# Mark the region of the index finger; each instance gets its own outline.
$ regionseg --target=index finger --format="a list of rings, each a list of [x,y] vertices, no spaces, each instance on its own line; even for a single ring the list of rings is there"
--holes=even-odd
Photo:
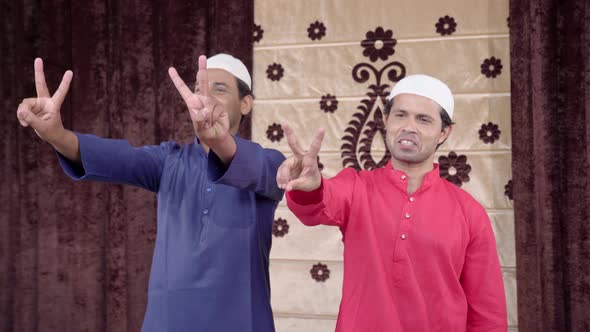
[[[203,55],[200,55],[198,61],[198,73],[197,71],[198,88],[199,92],[201,95],[206,97],[208,94],[208,84],[207,61],[207,57]]]
[[[44,73],[43,68],[43,62],[41,58],[36,58],[34,62],[35,85],[36,87],[37,96],[40,97],[50,97],[46,82]]]
[[[284,123],[280,125],[282,127],[286,137],[289,146],[294,153],[300,155],[304,155],[305,151],[303,150],[299,144],[298,140],[290,126],[285,123]]]
[[[186,103],[189,99],[192,95],[192,93],[180,76],[178,74],[174,67],[170,67],[168,72],[170,77],[181,96],[184,100]]]
[[[57,105],[61,106],[66,96],[69,89],[73,74],[72,71],[68,70],[64,75],[60,84],[58,88],[54,94],[52,98]]]

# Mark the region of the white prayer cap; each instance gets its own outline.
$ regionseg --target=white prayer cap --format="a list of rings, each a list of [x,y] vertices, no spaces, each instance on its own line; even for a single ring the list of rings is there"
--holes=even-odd
[[[245,65],[238,59],[230,55],[221,53],[207,59],[207,69],[222,69],[228,72],[245,83],[246,83],[250,90],[252,89],[251,84],[251,77]]]
[[[448,86],[438,79],[425,75],[411,75],[404,78],[397,83],[387,98],[388,102],[396,96],[400,94],[412,94],[422,96],[431,99],[440,105],[448,114],[451,120],[454,112],[454,101],[452,93]]]

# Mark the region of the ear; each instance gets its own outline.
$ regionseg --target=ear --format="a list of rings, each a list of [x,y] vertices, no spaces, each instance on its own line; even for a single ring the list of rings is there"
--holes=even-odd
[[[243,116],[244,116],[250,113],[252,109],[253,105],[253,99],[251,95],[248,95],[243,98],[242,99],[240,103],[240,111]]]
[[[443,142],[447,140],[447,139],[450,135],[453,129],[453,125],[450,125],[441,131],[440,136],[438,142],[438,144],[442,144]]]

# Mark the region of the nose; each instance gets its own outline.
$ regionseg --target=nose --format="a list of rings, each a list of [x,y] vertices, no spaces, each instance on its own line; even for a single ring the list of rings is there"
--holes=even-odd
[[[416,133],[417,131],[416,121],[415,121],[413,117],[407,117],[404,122],[401,128],[401,129],[403,132],[412,133]]]

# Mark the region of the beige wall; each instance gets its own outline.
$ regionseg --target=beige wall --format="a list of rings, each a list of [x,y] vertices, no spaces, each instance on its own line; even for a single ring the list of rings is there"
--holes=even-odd
[[[509,75],[508,0],[399,0],[354,1],[350,0],[257,0],[255,4],[255,21],[264,31],[254,50],[254,92],[257,97],[253,122],[253,139],[268,147],[290,154],[285,138],[271,142],[266,132],[274,123],[289,122],[295,130],[304,145],[308,145],[314,133],[321,127],[326,128],[326,135],[320,156],[324,176],[331,177],[343,168],[342,149],[346,129],[356,113],[377,79],[373,74],[363,84],[354,80],[352,72],[356,64],[365,63],[379,70],[392,62],[400,62],[406,71],[406,75],[420,73],[432,75],[448,83],[456,97],[454,120],[457,124],[449,141],[442,146],[436,157],[448,156],[451,151],[466,157],[471,169],[468,182],[463,182],[462,187],[470,193],[487,209],[493,224],[504,274],[509,314],[508,320],[511,331],[517,328],[513,203],[505,194],[505,187],[511,177],[510,79]],[[283,200],[275,216],[287,221],[289,228],[286,234],[274,237],[271,258],[272,303],[278,332],[299,331],[333,331],[341,295],[343,247],[338,229],[326,227],[309,228],[302,225],[287,209]],[[364,55],[361,42],[369,31],[375,32],[378,26],[391,31],[396,42],[393,55],[374,61]],[[495,78],[486,78],[481,69],[484,60],[493,57],[500,59],[503,69]],[[484,143],[479,134],[482,125],[491,122],[502,132],[493,143]],[[447,14],[457,22],[455,32],[443,36],[438,33],[435,24]],[[310,274],[311,267],[319,262],[326,264],[330,272],[329,278],[322,282],[315,281]],[[337,97],[338,105],[333,114],[320,109],[320,99],[327,94]],[[383,142],[378,135],[371,147],[371,157],[378,162],[386,151]],[[318,20],[326,28],[325,35],[312,41],[308,34],[308,27]],[[267,77],[267,68],[274,63],[280,64],[283,70],[282,78],[273,81]],[[379,99],[368,112],[370,119],[384,107]],[[394,85],[384,73],[380,84]],[[372,127],[364,125],[355,141],[363,138],[362,133]],[[359,151],[353,151],[359,159]]]

